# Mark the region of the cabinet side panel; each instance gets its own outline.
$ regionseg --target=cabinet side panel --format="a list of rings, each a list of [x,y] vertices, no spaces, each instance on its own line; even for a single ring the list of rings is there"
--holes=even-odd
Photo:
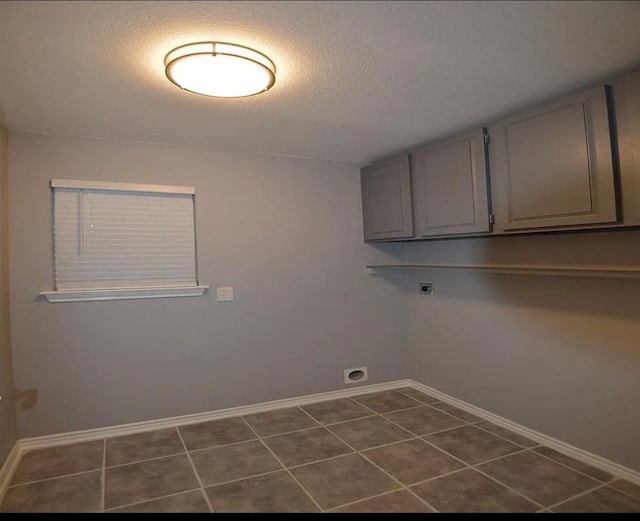
[[[361,183],[365,240],[378,240],[411,237],[413,233],[410,184],[409,159],[407,155],[403,155],[361,169]]]
[[[369,174],[366,186],[367,199],[370,210],[368,217],[370,230],[374,233],[387,233],[402,230],[403,225],[402,204],[402,188],[400,170],[398,164],[384,168],[372,170]]]
[[[613,86],[614,101],[616,109],[618,148],[620,159],[620,170],[622,186],[623,210],[623,219],[625,224],[640,225],[640,69],[618,79]]]

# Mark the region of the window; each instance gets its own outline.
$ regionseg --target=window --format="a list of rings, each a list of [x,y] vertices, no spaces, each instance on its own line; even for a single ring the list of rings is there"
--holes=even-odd
[[[109,183],[68,180],[52,180],[53,202],[53,232],[55,291],[42,293],[50,302],[142,298],[202,295],[207,288],[197,284],[194,212],[194,188],[188,187]]]

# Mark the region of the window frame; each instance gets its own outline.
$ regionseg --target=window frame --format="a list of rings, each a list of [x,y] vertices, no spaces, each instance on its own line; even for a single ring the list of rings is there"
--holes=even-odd
[[[65,302],[75,302],[103,300],[121,300],[178,297],[201,296],[208,290],[210,286],[199,284],[197,261],[197,248],[195,218],[195,188],[186,186],[157,185],[147,184],[58,179],[52,179],[50,185],[52,199],[51,208],[51,228],[53,240],[54,227],[53,216],[55,212],[55,203],[53,197],[55,188],[64,189],[91,190],[148,193],[163,193],[193,196],[194,229],[193,227],[194,238],[195,285],[181,286],[145,287],[108,288],[72,289],[45,291],[40,292],[40,296],[44,298],[50,303]],[[52,260],[55,264],[55,249],[52,242]]]

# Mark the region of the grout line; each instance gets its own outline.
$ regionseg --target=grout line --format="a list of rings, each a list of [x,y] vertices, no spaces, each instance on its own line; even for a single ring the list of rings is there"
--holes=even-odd
[[[587,490],[564,499],[563,500],[547,506],[546,508],[550,510],[551,509],[568,502],[586,495],[599,489],[606,487],[606,484],[600,483],[599,485],[591,488]]]
[[[209,447],[202,448],[191,450],[186,449],[188,453],[192,454],[210,450],[215,449],[230,447],[243,444],[245,443],[258,441],[258,438],[251,438],[244,440],[230,443],[221,445],[216,445]],[[186,448],[186,443],[185,446]]]
[[[337,423],[344,423],[342,422],[335,422],[331,424],[323,424],[317,420],[309,413],[301,407],[300,406],[300,410],[307,416],[311,419],[316,422],[321,426],[325,428],[326,428],[327,425],[333,425]]]
[[[225,481],[213,483],[205,487],[205,489],[209,489],[224,485],[225,485],[245,480],[264,476],[281,472],[282,472],[286,469],[280,469],[254,474],[251,474],[243,477],[235,478]]]
[[[409,485],[406,485],[397,479],[380,466],[373,461],[364,454],[362,453],[358,453],[360,456],[372,465],[385,474],[400,486],[400,488],[394,490],[406,490],[412,493],[410,489],[409,490]],[[435,512],[439,511],[436,509],[424,499],[416,496],[421,502],[425,504]]]
[[[354,451],[359,452],[366,451],[376,449],[387,447],[387,446],[397,444],[414,440],[420,437],[413,435],[410,437],[377,445],[368,446],[361,449],[357,449]],[[333,435],[337,437],[342,441],[342,438],[336,432],[330,431]]]
[[[467,426],[469,425],[457,425],[459,426],[450,427],[439,430],[426,433],[422,434],[418,434],[415,436],[420,437],[426,437],[434,435],[448,432],[462,428]]]
[[[365,498],[359,499],[346,503],[324,510],[324,512],[332,512],[339,509],[359,503],[365,501],[383,496],[392,493],[399,491],[403,489],[393,489],[393,490],[382,492]]]
[[[361,418],[351,420],[347,420],[347,422],[335,422],[330,424],[326,424],[326,425],[321,424],[321,426],[325,431],[330,433],[331,434],[335,435],[335,434],[327,428],[331,426],[337,425],[342,423],[346,423],[350,421],[356,421],[359,419],[363,419]],[[310,413],[301,408],[301,409],[307,416],[311,417]],[[369,418],[374,416],[375,415],[371,415],[364,417],[365,418]],[[353,450],[356,450],[352,448],[353,447],[348,446]]]
[[[460,458],[435,445],[424,438],[422,438],[425,442],[449,456],[457,460],[463,464],[468,468],[476,471],[495,482],[499,484],[536,505],[545,508],[544,505],[502,482],[478,468],[477,467],[484,464],[528,451],[528,449],[525,449],[512,453],[488,460],[472,465],[466,462]]]
[[[405,485],[390,474],[385,470],[370,459],[362,452],[358,451],[345,440],[336,434],[333,434],[350,448],[355,451],[355,453],[385,474],[399,485],[400,485],[400,489],[393,489],[385,493],[389,493],[398,490],[407,490],[410,494],[414,495],[417,499],[435,512],[437,512],[437,510],[425,500],[416,495]],[[378,496],[371,496],[368,498],[363,498],[358,501],[362,501]]]
[[[416,434],[390,418],[387,416],[399,412],[410,410],[426,404],[420,404],[419,406],[406,409],[401,409],[396,411],[392,411],[384,413],[377,412],[370,408],[365,405],[359,404],[372,411],[375,415],[392,424],[403,430],[411,435],[412,437],[417,438],[425,435]],[[428,434],[433,434],[462,427],[464,425],[457,425],[457,426],[444,429],[430,433]]]
[[[385,414],[389,414],[395,412],[399,412],[408,410],[424,405],[422,402],[404,394],[400,393],[403,397],[413,400],[416,404],[409,407],[404,408],[400,409],[396,409],[386,412],[381,412],[377,411],[363,403],[357,400],[357,396],[368,396],[372,394],[382,393],[390,391],[398,391],[395,389],[390,389],[385,391],[379,391],[375,393],[354,396],[349,398],[357,404],[371,411],[375,414],[380,415]]]
[[[210,513],[214,513],[215,512],[212,505],[210,500],[204,488],[199,488],[201,489],[195,489],[192,491],[199,491],[201,496],[204,500],[207,507],[210,511]]]
[[[486,420],[482,420],[484,421],[474,424],[475,427],[507,441],[514,444],[529,450],[541,446],[532,440],[529,440],[537,444],[530,446],[525,446],[521,444],[509,439],[506,437],[499,434],[493,432],[479,425],[479,423],[488,423],[492,425],[496,425]],[[512,433],[523,438],[530,439],[523,436],[516,433]],[[507,431],[510,432],[512,431]]]
[[[369,451],[394,445],[416,440],[424,441],[434,448],[448,456],[452,457],[470,469],[475,465],[480,465],[521,453],[529,450],[523,448],[514,452],[474,464],[470,464],[443,449],[424,439],[424,437],[430,435],[416,435],[405,429],[403,429],[411,435],[411,437],[382,444],[368,447],[358,450],[353,447],[336,433],[328,431],[350,448],[354,452],[340,454],[333,456],[316,460],[309,461],[299,464],[286,466],[283,464],[285,468],[293,469],[305,466],[339,458],[353,453],[357,453],[364,456],[363,452]],[[460,426],[438,431],[432,434],[460,428]],[[246,479],[246,477],[230,480],[226,483]],[[305,431],[313,429],[303,429],[300,431],[292,431],[292,433]],[[269,474],[278,471],[271,471],[260,475]],[[275,435],[263,439],[269,439],[280,435]],[[441,477],[448,474],[437,475],[436,478]],[[210,486],[216,486],[223,483],[218,483]],[[459,471],[463,469],[457,469],[451,473]],[[255,477],[259,475],[247,476],[250,477]],[[242,444],[247,442],[238,442]],[[256,440],[247,440],[250,441],[258,441]],[[427,481],[434,478],[429,478]]]
[[[457,420],[463,422],[463,424],[454,426],[424,434],[417,434],[406,428],[396,421],[388,417],[388,415],[417,408],[418,407],[412,407],[408,409],[403,409],[395,411],[384,413],[379,413],[367,407],[367,408],[371,410],[378,416],[389,422],[410,434],[414,437],[419,437],[438,433],[456,429],[467,425],[469,423],[464,420],[459,419],[461,418],[453,417]],[[420,404],[420,406],[425,406],[429,404]]]
[[[412,491],[404,486],[403,488],[399,489],[395,489],[370,496],[350,502],[339,505],[325,510],[324,512],[334,512],[340,509],[363,502],[378,498],[387,495],[399,492],[405,491],[419,500],[419,502],[425,505],[429,508],[433,510],[434,513],[439,511],[436,510],[424,500],[418,496]]]
[[[501,482],[495,478],[485,473],[474,466],[466,462],[453,454],[446,451],[423,438],[422,438],[425,442],[449,456],[457,460],[464,465],[466,469],[475,470],[486,477],[508,489],[538,506],[544,508],[544,506],[538,502],[528,497],[511,487]],[[479,465],[500,459],[505,458],[514,454],[525,452],[527,449],[489,460],[476,464]],[[464,468],[460,468],[459,470],[464,470]]]
[[[441,432],[458,428],[475,425],[473,423],[469,422],[458,417],[436,408],[428,404],[421,404],[421,407],[429,408],[437,412],[456,420],[457,421],[462,423],[452,427],[450,427],[429,433],[427,434],[434,434],[437,432]],[[401,425],[392,419],[387,416],[417,408],[415,407],[408,409],[404,409],[396,411],[392,411],[387,413],[381,413],[380,415],[398,425],[401,426]]]
[[[407,387],[398,388],[393,390],[409,398],[411,398],[417,401],[420,401],[420,399],[413,397],[405,391],[403,390],[405,389],[409,389],[419,393],[422,392],[412,388],[413,387],[405,386]]]
[[[361,405],[354,398],[357,396],[364,396],[362,395],[356,395],[352,396],[346,396],[338,398],[335,398],[319,402],[315,402],[299,405],[298,407],[304,410],[305,413],[312,414],[303,409],[306,407],[312,407],[321,404],[326,404],[332,402],[340,401],[342,402],[347,401],[355,403],[357,405]],[[374,392],[370,394],[375,394]],[[379,392],[381,391],[376,391]],[[320,420],[315,420],[318,421]]]
[[[355,453],[359,455],[365,459],[365,460],[370,461],[362,452],[357,450],[352,446],[345,440],[335,433],[334,435],[346,445]],[[406,486],[401,482],[382,469],[376,464],[372,462],[369,462],[378,468],[394,481],[399,484],[402,489]],[[399,441],[395,443],[400,443]],[[389,492],[391,491],[386,491]]]
[[[418,437],[421,435],[418,435],[396,422],[390,419],[383,415],[379,415],[380,417],[389,422],[393,425],[399,428],[409,434],[413,437]]]
[[[404,427],[398,423],[387,417],[386,415],[390,414],[394,413],[393,412],[391,413],[376,413],[379,417],[406,432],[412,436],[413,437],[417,437],[420,435],[417,435],[408,429]]]
[[[369,393],[367,394],[362,394],[344,397],[348,400],[359,406],[363,407],[369,410],[373,410],[355,399],[358,397],[370,395],[376,393]],[[385,392],[383,391],[377,391],[380,392]],[[389,390],[393,390],[395,389],[391,389]]]
[[[246,418],[248,416],[252,416],[254,414],[239,416],[248,426],[256,438],[258,439],[276,436],[287,434],[304,430],[309,430],[323,425],[314,418],[308,413],[299,406],[293,407],[288,407],[284,409],[298,409],[301,411],[314,422],[315,425],[309,427],[305,427],[301,429],[296,429],[289,431],[261,436],[254,428]],[[268,414],[275,411],[267,411],[262,413],[255,413],[256,415]],[[321,402],[313,402],[316,403],[323,403]],[[283,410],[282,408],[277,410]]]
[[[323,425],[319,424],[317,425],[313,425],[310,427],[304,427],[301,429],[296,429],[292,431],[279,432],[275,434],[268,434],[264,436],[258,436],[256,433],[256,437],[251,439],[274,438],[277,436],[284,436],[287,434],[292,434],[296,432],[309,431],[313,429],[317,429],[319,427],[323,427]],[[197,449],[200,450],[202,449]]]
[[[475,471],[494,482],[506,488],[535,505],[540,507],[544,511],[544,506],[536,501],[516,490],[479,470],[474,467],[468,465],[464,468],[462,468],[424,480],[413,484],[412,487],[433,481],[454,474],[468,470]],[[536,511],[539,512],[540,510]]]
[[[95,468],[90,470],[77,472],[75,473],[65,474],[48,478],[21,483],[16,484],[11,486],[7,488],[7,490],[20,487],[42,482],[55,480],[56,479],[71,477],[90,473],[100,471],[103,469],[99,468]]]
[[[315,425],[315,426],[303,428],[301,429],[283,432],[284,433],[272,434],[267,436],[263,436],[255,439],[269,439],[277,437],[282,436],[308,431],[324,427],[325,426],[319,425]]]
[[[420,438],[420,439],[427,444],[432,447],[436,449],[446,455],[456,460],[464,465],[464,467],[470,468],[471,466],[469,463],[463,460],[457,456],[451,453],[432,443],[425,439],[426,435]],[[460,470],[462,469],[457,469]]]
[[[478,423],[485,420],[474,415],[472,415],[479,419],[472,422],[466,420],[444,410],[440,409],[435,405],[438,403],[446,403],[444,402],[435,402],[432,404],[423,404],[430,408],[448,416],[456,419],[456,420],[464,422],[464,424],[472,425],[474,423]],[[451,406],[454,407],[456,406]],[[462,411],[465,412],[467,411]]]
[[[613,483],[618,480],[623,481],[628,481],[623,478],[618,477],[614,475],[613,479],[607,482],[606,485],[617,492],[618,492],[627,496],[636,501],[640,501],[640,496],[636,495],[634,495],[625,491],[619,489],[613,486]]]
[[[215,512],[214,511],[208,496],[205,491],[203,483],[192,460],[191,456],[181,435],[180,430],[176,427],[175,429],[182,444],[184,448],[187,457],[195,476],[202,494],[203,494],[206,503],[211,513]]]
[[[345,452],[332,456],[315,460],[312,460],[297,464],[293,465],[285,465],[283,461],[282,464],[285,468],[296,468],[320,462],[337,458],[343,456],[348,455],[356,451],[352,447],[346,443],[343,444],[351,451],[349,452]],[[330,436],[337,437],[334,433],[323,427],[321,427],[324,431],[330,435]],[[272,438],[262,438],[261,441],[263,441],[265,445],[268,445],[265,441]],[[338,440],[342,441],[339,437]],[[280,460],[279,456],[278,458],[279,462]],[[305,432],[303,431],[297,431],[300,432]]]
[[[475,463],[469,464],[472,467],[474,467],[482,465],[506,458],[512,456],[524,453],[528,451],[528,449],[517,448],[519,449],[511,453],[499,456],[489,459],[480,461]]]
[[[547,507],[546,506],[521,492],[490,475],[480,469],[476,467],[473,467],[473,470],[488,478],[498,484],[508,489],[519,496],[522,497],[537,506],[543,509]]]
[[[428,441],[423,437],[422,439],[427,443],[445,454],[457,460],[464,465],[467,469],[475,470],[486,477],[508,489],[538,506],[545,508],[540,503],[519,492],[513,488],[505,484],[477,468],[477,465],[479,465],[511,456],[515,454],[526,452],[527,448],[517,452],[502,456],[476,464],[476,466],[470,464],[451,453],[450,453]],[[462,468],[457,471],[464,470],[464,468]]]
[[[403,426],[399,423],[383,415],[380,416],[384,419],[390,422],[394,425],[410,434],[414,437],[419,438],[432,435],[454,430],[467,426],[467,424],[452,426],[454,427],[449,427],[442,429],[430,432],[421,434],[417,434],[407,428]]]
[[[606,484],[612,482],[614,477],[611,478],[606,481],[604,481],[589,475],[569,465],[554,459],[550,457],[540,453],[532,449],[530,449],[533,453],[546,459],[550,461],[565,467],[590,479],[596,482]]]
[[[146,499],[142,501],[137,501],[133,503],[130,503],[110,508],[105,510],[105,512],[109,512],[123,508],[140,505],[150,502],[164,499],[176,496],[187,493],[195,492],[197,491],[202,492],[200,488],[193,488],[195,489],[186,490],[166,495],[151,499]]]
[[[323,427],[327,427],[341,424],[353,422],[361,420],[368,419],[378,416],[377,412],[372,414],[368,414],[365,416],[339,421],[328,423],[322,424]]]
[[[424,499],[421,497],[408,486],[405,489],[408,493],[412,495],[417,499],[428,507],[428,508],[432,509],[434,513],[438,513],[439,511],[433,506]]]
[[[357,451],[358,452],[364,452],[372,450],[376,450],[382,448],[387,448],[387,447],[408,442],[418,440],[421,438],[417,436],[413,436],[412,438],[409,438],[390,442],[375,446],[369,447],[364,448]],[[339,437],[339,435],[334,433],[335,435]]]
[[[441,474],[424,479],[411,484],[409,487],[413,487],[436,480],[440,478],[446,477],[463,471],[472,470],[472,468],[467,465],[467,466],[460,468]]]
[[[434,398],[433,401],[428,402],[422,401],[421,400],[417,398],[412,398],[418,401],[422,404],[424,405],[428,405],[433,406],[433,404],[444,403],[445,403],[438,399]]]
[[[243,418],[243,420],[256,436],[258,436],[259,440],[262,444],[272,455],[276,460],[284,469],[289,475],[301,488],[307,495],[320,512],[323,510],[321,506],[304,486],[282,462],[278,457],[258,435],[249,423]]]
[[[476,467],[495,461],[526,452],[529,450],[527,449],[523,449],[504,455],[472,464],[449,452],[442,448],[427,440],[428,435],[422,437],[423,440],[433,447],[464,464],[467,468],[474,469],[479,471]],[[491,478],[496,481],[498,481],[494,478]]]
[[[322,423],[314,418],[313,416],[306,411],[304,410],[302,406],[297,406],[297,410],[298,409],[302,412],[314,422],[318,425],[322,427]],[[331,401],[333,400],[329,400],[327,401]],[[312,405],[314,404],[309,404]]]
[[[103,460],[101,476],[101,499],[100,512],[104,512],[105,510],[106,483],[106,437],[103,441]]]
[[[352,397],[348,398],[356,404],[364,408],[372,413],[372,415],[380,416],[381,414],[366,405],[359,402]]]
[[[544,506],[503,483],[479,470],[475,469],[473,466],[454,455],[439,447],[430,442],[426,439],[429,435],[456,429],[462,427],[462,425],[458,425],[458,426],[427,434],[428,435],[418,435],[411,439],[419,439],[446,455],[460,462],[464,466],[447,474],[436,476],[425,481],[429,481],[435,479],[467,469],[473,469],[484,475],[488,478],[510,490],[520,496],[523,497],[534,504],[544,508]],[[438,511],[433,506],[412,491],[412,490],[409,488],[423,482],[414,483],[409,486],[403,487],[435,511]],[[522,450],[482,462],[482,464],[486,463],[527,451],[528,449],[522,447]],[[384,469],[382,469],[363,454],[358,452],[361,456],[384,472]],[[414,434],[407,429],[387,418],[381,414],[378,414],[408,432]],[[404,441],[394,442],[386,445],[391,445],[411,440],[402,440]],[[456,418],[464,422],[468,425],[467,421]],[[519,445],[515,444],[513,445],[519,448]],[[389,475],[386,471],[385,474]]]
[[[141,460],[138,460],[111,466],[105,466],[106,469],[113,469],[123,467],[130,465],[134,465],[136,464],[148,462],[156,460],[178,456],[184,454],[184,452],[177,452],[177,453],[158,456]]]
[[[428,404],[423,404],[417,401],[415,406],[408,407],[400,409],[387,411],[385,412],[379,412],[372,409],[369,410],[371,410],[377,414],[380,415],[392,414],[407,411],[421,407],[422,407]]]
[[[311,461],[286,467],[286,468],[291,469],[295,469],[309,465],[315,464],[328,461],[355,454],[358,451],[352,451],[329,457]],[[349,448],[351,447],[347,445]]]

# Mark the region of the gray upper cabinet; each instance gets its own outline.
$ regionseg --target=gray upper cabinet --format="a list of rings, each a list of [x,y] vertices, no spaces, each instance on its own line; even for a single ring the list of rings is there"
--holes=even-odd
[[[613,84],[614,99],[617,127],[618,147],[620,158],[620,167],[622,190],[622,200],[623,220],[624,224],[636,226],[640,225],[640,70],[617,79]]]
[[[480,129],[440,142],[423,146],[412,153],[413,163],[413,197],[416,235],[420,237],[453,235],[488,232],[490,228],[489,219],[484,133],[483,129]]]
[[[490,162],[492,191],[497,230],[503,231],[568,227],[616,222],[617,217],[607,103],[605,87],[601,86],[544,106],[502,120],[490,127]]]
[[[413,226],[411,200],[410,164],[408,154],[404,154],[374,164],[361,169],[361,183],[364,231],[365,241],[371,241],[389,239],[409,238],[413,236]]]

